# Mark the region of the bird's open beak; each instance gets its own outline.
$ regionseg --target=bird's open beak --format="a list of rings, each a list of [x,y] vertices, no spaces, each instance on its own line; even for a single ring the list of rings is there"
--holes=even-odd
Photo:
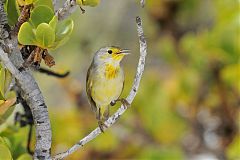
[[[121,50],[120,50],[119,54],[127,55],[130,54],[130,50],[128,49],[123,49]]]

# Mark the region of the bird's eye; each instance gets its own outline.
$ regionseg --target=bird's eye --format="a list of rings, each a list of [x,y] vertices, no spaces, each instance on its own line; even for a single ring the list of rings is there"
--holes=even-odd
[[[112,50],[108,50],[108,53],[111,54],[112,54]]]

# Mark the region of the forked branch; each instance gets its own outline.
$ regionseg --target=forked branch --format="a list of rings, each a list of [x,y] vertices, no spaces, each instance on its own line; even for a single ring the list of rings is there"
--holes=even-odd
[[[136,75],[133,83],[132,88],[127,98],[126,99],[130,104],[132,103],[137,93],[142,75],[144,70],[145,63],[145,59],[147,54],[147,44],[144,35],[141,18],[139,17],[136,18],[138,37],[139,35],[140,51],[140,56],[137,69]],[[62,159],[68,156],[74,152],[78,149],[82,147],[87,143],[95,138],[102,133],[99,127],[97,127],[97,128],[70,148],[66,151],[62,153],[60,153],[53,157],[53,160],[57,160]],[[106,127],[111,127],[121,116],[127,109],[122,105],[115,113],[115,114],[110,117],[105,123],[108,126]]]

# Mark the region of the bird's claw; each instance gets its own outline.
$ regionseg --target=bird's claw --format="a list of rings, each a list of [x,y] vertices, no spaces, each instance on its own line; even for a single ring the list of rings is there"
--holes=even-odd
[[[124,107],[124,109],[126,109],[130,107],[130,105],[128,101],[126,99],[122,98],[120,99],[119,99]]]
[[[118,99],[113,101],[111,101],[110,105],[113,106],[115,105],[117,101],[120,101],[124,107],[124,109],[126,109],[130,107],[130,106],[129,102],[125,99],[123,98]]]
[[[110,105],[113,106],[116,104],[116,100],[114,100],[110,102]]]
[[[104,132],[104,128],[108,128],[108,127],[104,122],[100,120],[99,122],[98,120],[98,124],[100,129],[103,134]]]

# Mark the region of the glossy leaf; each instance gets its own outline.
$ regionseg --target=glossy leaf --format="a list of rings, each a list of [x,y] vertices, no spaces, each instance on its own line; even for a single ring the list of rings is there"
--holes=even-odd
[[[12,160],[11,152],[10,152],[9,148],[5,145],[4,144],[0,144],[0,151],[1,159],[4,160]]]
[[[76,1],[78,5],[91,6],[92,7],[97,6],[100,2],[100,0],[78,0]]]
[[[10,72],[3,68],[1,68],[1,79],[3,79],[1,85],[2,89],[1,87],[0,91],[4,91],[2,96],[2,100],[0,97],[0,124],[4,123],[7,118],[11,115],[15,107],[13,105],[15,104],[16,100],[16,93],[14,91],[10,91],[10,92],[5,89],[8,88],[11,81],[11,77]]]
[[[18,20],[19,14],[19,10],[16,0],[7,0],[6,5],[7,16],[9,25],[13,26]]]
[[[49,22],[49,25],[53,28],[51,29],[55,30],[58,22],[58,20],[57,16],[52,17],[54,18]]]
[[[17,158],[17,160],[32,160],[32,156],[26,153],[27,154],[24,154]]]
[[[0,71],[0,100],[4,100],[4,95],[5,97],[4,93],[5,95],[4,91],[4,87],[5,75],[4,68],[1,68]]]
[[[1,137],[0,135],[0,144],[4,144],[5,145],[11,150],[11,143],[7,137]]]
[[[12,79],[11,76],[10,72],[6,69],[2,68],[0,70],[0,100],[5,100],[5,94],[7,90],[8,89]]]
[[[0,115],[0,125],[4,123],[5,123],[5,122],[9,117],[10,116],[11,116],[15,108],[15,106],[11,106],[13,107],[9,107],[8,110],[5,111],[3,115]]]
[[[31,13],[30,20],[29,18],[30,23],[35,27],[33,28],[37,28],[39,24],[44,23],[49,23],[52,19],[54,15],[54,14],[53,10],[49,7],[45,6],[39,6],[35,8],[34,8]]]
[[[12,80],[12,76],[10,72],[6,69],[5,70],[5,78],[4,91],[6,93],[9,87]]]
[[[52,9],[53,10],[54,10],[52,2],[52,0],[38,0],[34,1],[34,7],[41,6],[46,6]]]
[[[56,28],[56,39],[54,45],[53,44],[52,49],[54,49],[64,44],[69,39],[73,29],[74,25],[73,20],[69,19],[67,20],[66,20],[62,22],[59,23]]]
[[[36,43],[35,35],[33,31],[33,27],[29,22],[25,22],[25,24],[24,22],[20,28],[18,35],[18,40],[20,44],[27,45],[35,45]]]
[[[17,1],[20,6],[29,5],[33,3],[33,0],[17,0]]]
[[[11,108],[16,101],[16,98],[9,98],[11,99],[7,99],[6,101],[3,101],[3,103],[0,103],[0,116],[3,116],[6,112],[9,108],[10,110],[10,106]]]
[[[55,35],[54,31],[50,26],[49,24],[43,23],[39,25],[36,30],[36,38],[38,45],[39,46],[43,48],[47,48],[54,43],[55,39]]]
[[[15,104],[16,100],[16,93],[13,91],[9,92],[7,92],[5,98],[7,100],[0,100],[0,124],[4,122],[12,113],[15,107],[13,105]]]
[[[56,41],[62,40],[64,37],[71,34],[74,26],[73,20],[69,19],[67,20],[66,20],[62,22],[61,22],[57,25],[56,32]]]

